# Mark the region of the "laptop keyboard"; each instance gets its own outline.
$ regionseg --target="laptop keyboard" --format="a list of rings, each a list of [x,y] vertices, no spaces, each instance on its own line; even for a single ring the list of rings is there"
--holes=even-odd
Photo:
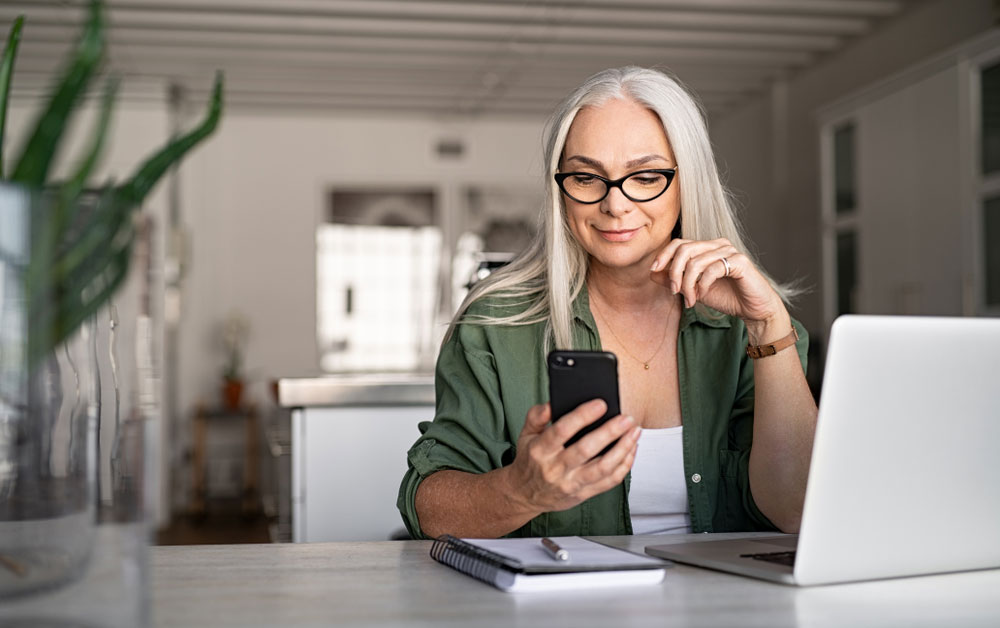
[[[741,554],[742,557],[790,566],[794,566],[796,551],[786,551],[762,553]]]

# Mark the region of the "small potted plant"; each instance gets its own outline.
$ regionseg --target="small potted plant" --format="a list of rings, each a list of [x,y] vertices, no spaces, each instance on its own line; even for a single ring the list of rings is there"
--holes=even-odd
[[[222,373],[223,379],[222,390],[224,405],[226,409],[234,411],[240,409],[244,383],[243,363],[244,357],[244,346],[249,334],[249,323],[243,315],[237,312],[232,312],[223,322],[221,326],[221,338],[223,349],[225,353],[225,361]]]

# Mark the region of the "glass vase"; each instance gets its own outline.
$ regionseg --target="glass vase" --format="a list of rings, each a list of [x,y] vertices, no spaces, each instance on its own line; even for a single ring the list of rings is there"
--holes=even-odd
[[[29,356],[28,335],[61,297],[58,289],[46,294],[50,302],[40,302],[26,290],[32,245],[37,240],[38,222],[47,218],[44,196],[4,183],[0,187],[0,625],[140,626],[148,622],[147,552],[151,530],[150,501],[156,468],[151,458],[150,441],[157,416],[153,327],[149,309],[149,223],[136,228],[130,275],[123,290],[81,323],[65,340],[32,361]],[[77,229],[86,228],[87,207],[77,211]]]

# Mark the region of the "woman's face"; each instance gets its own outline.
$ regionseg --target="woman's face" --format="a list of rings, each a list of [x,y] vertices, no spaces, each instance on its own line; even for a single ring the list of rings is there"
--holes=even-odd
[[[673,168],[677,165],[658,116],[646,107],[631,100],[613,99],[602,105],[584,107],[577,114],[568,133],[559,172],[585,172],[615,180],[640,170]],[[679,177],[675,177],[665,192],[651,201],[635,202],[626,197],[620,188],[612,188],[601,202],[590,204],[581,203],[563,194],[569,225],[575,237],[591,257],[591,262],[614,268],[627,268],[640,264],[651,265],[655,254],[669,241],[680,211],[679,192]]]

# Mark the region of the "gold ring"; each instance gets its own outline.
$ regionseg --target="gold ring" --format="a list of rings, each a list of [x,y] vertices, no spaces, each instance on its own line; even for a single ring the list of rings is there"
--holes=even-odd
[[[726,258],[724,257],[723,257],[719,260],[724,264],[725,268],[725,272],[724,277],[728,277],[729,276],[731,272],[731,268],[730,264]]]

